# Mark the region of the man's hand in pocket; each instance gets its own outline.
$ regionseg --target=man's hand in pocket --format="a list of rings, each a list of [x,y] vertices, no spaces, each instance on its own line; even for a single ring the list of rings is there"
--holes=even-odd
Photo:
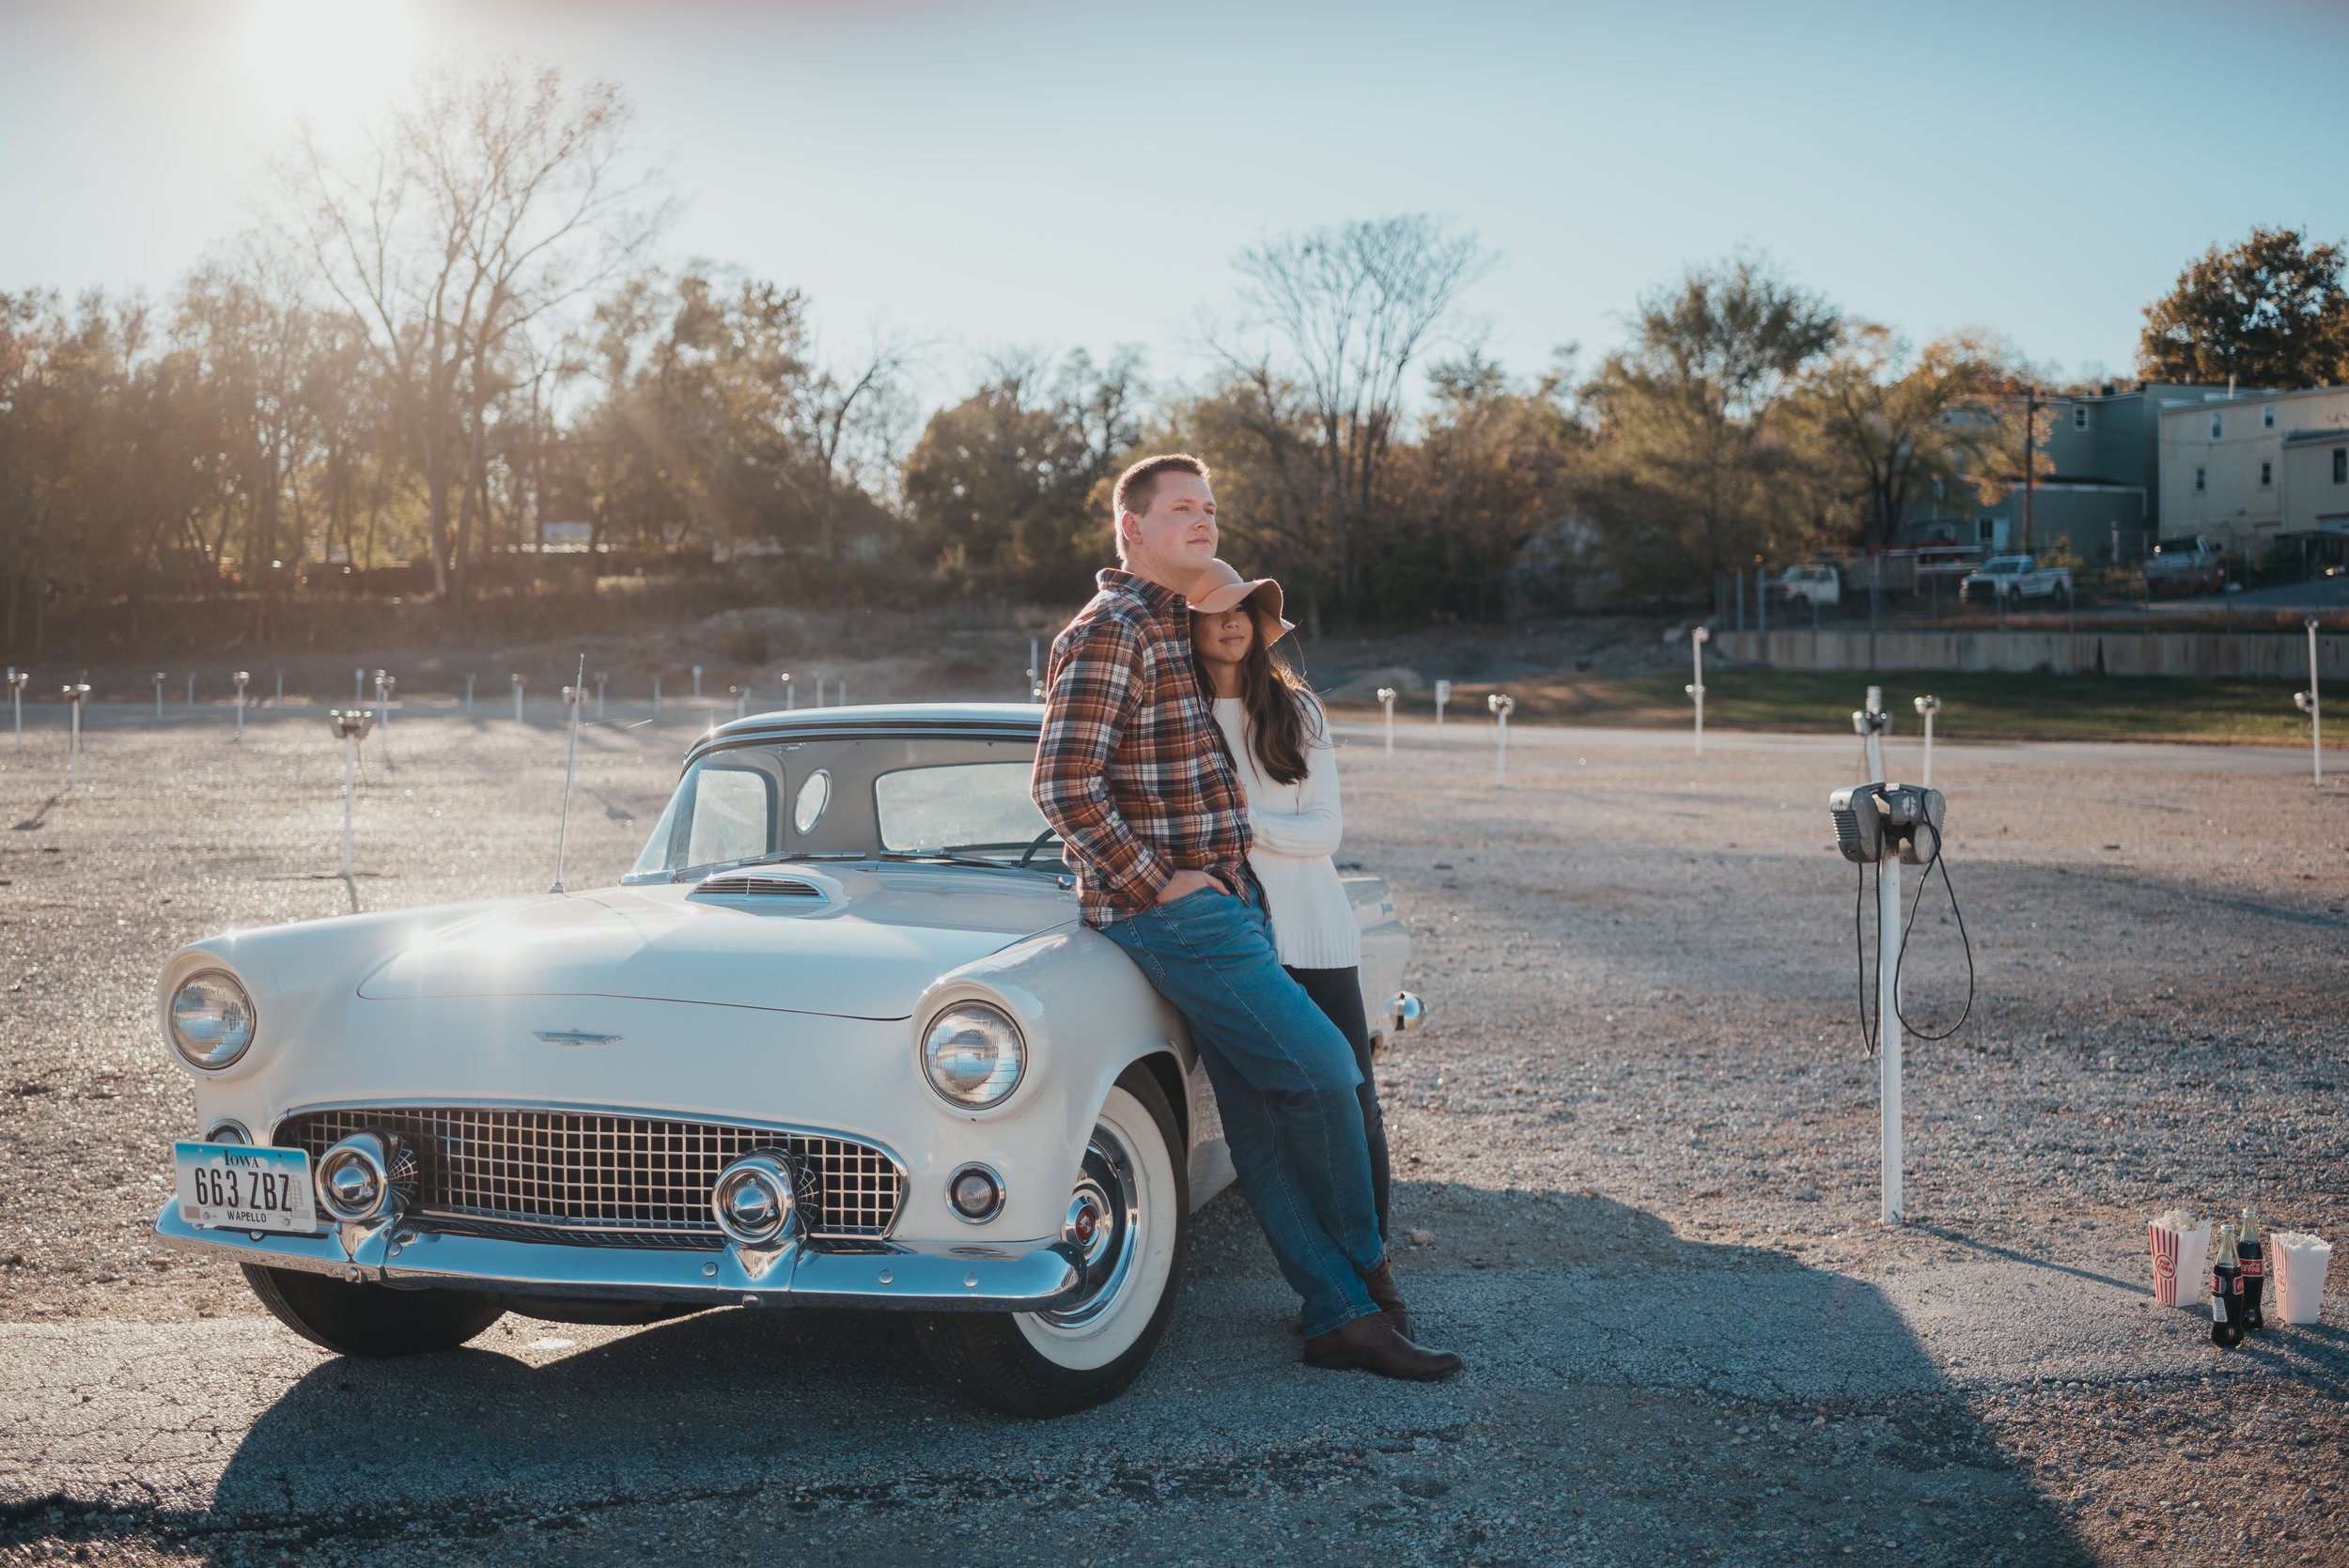
[[[1195,870],[1181,870],[1173,874],[1158,894],[1157,903],[1163,906],[1204,889],[1210,889],[1229,894],[1229,889],[1219,879],[1206,872]]]

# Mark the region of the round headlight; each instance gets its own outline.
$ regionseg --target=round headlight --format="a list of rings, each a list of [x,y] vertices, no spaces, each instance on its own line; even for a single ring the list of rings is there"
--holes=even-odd
[[[246,1052],[256,1034],[256,1013],[249,995],[232,975],[218,970],[202,971],[187,979],[173,996],[168,1012],[168,1033],[173,1047],[185,1062],[198,1069],[216,1070],[230,1066]]]
[[[1003,1011],[984,1002],[963,1002],[945,1009],[931,1023],[923,1042],[924,1069],[932,1086],[949,1101],[973,1109],[984,1109],[1002,1102],[1019,1085],[1024,1067],[1024,1042],[1017,1026]]]

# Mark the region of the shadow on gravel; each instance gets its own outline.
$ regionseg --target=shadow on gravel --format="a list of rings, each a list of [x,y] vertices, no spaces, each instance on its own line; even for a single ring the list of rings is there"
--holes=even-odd
[[[471,1349],[397,1362],[323,1361],[257,1413],[200,1516],[152,1517],[149,1528],[226,1561],[250,1549],[250,1531],[297,1529],[315,1543],[427,1528],[460,1558],[550,1514],[621,1545],[646,1506],[731,1500],[786,1532],[853,1528],[861,1553],[911,1562],[957,1560],[941,1520],[979,1527],[995,1556],[1059,1549],[1078,1508],[1100,1550],[1358,1563],[1388,1544],[1463,1560],[1555,1560],[1639,1540],[1645,1560],[2060,1563],[2086,1560],[2058,1512],[2005,1460],[1875,1289],[1762,1250],[1683,1241],[1653,1216],[1597,1197],[1421,1184],[1397,1189],[1398,1217],[1443,1216],[1436,1243],[1399,1254],[1400,1277],[1433,1342],[1459,1348],[1471,1370],[1454,1384],[1424,1388],[1301,1369],[1287,1321],[1293,1307],[1237,1199],[1221,1198],[1201,1216],[1198,1262],[1167,1340],[1140,1385],[1111,1405],[1055,1422],[1011,1421],[962,1406],[928,1373],[902,1319],[884,1314],[726,1310],[645,1328],[535,1366],[500,1352],[575,1331],[511,1319]]]

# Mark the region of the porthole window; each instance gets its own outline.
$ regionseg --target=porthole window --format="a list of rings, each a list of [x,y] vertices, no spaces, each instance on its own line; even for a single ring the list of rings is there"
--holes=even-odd
[[[792,821],[795,832],[802,837],[808,834],[821,818],[829,803],[831,780],[828,769],[818,768],[805,777],[795,798]]]

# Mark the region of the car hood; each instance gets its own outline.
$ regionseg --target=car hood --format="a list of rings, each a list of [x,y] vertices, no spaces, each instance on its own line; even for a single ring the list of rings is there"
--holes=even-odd
[[[863,1018],[904,1019],[924,988],[941,974],[1077,918],[1074,898],[1047,880],[940,868],[910,867],[878,874],[831,868],[807,879],[821,886],[822,897],[709,897],[679,885],[622,888],[542,899],[434,932],[381,964],[363,980],[358,994],[372,1001],[512,996],[602,996],[695,1002]]]

